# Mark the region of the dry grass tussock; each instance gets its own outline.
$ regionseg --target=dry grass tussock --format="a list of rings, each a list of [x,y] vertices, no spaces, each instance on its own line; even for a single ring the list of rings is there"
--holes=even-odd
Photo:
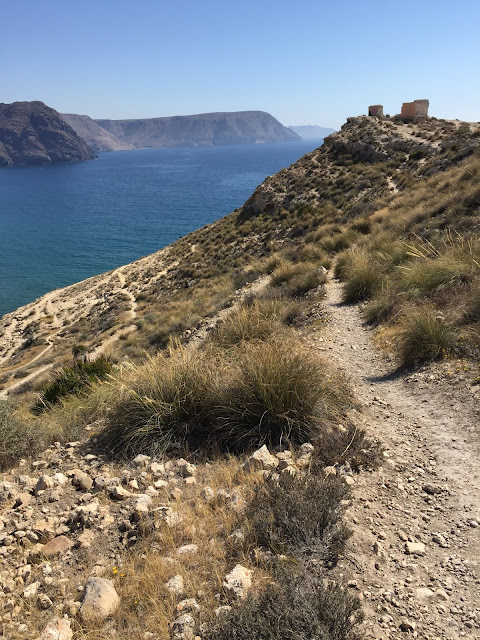
[[[362,238],[352,247],[337,257],[335,274],[344,282],[344,298],[346,302],[366,300],[365,319],[374,324],[387,324],[397,338],[393,341],[400,363],[410,365],[415,362],[436,359],[450,354],[478,358],[480,353],[480,306],[478,292],[480,288],[480,243],[478,235],[478,223],[480,211],[480,161],[474,157],[461,166],[421,183],[400,196],[379,216],[371,215],[372,227],[370,233]]]
[[[316,433],[334,420],[350,405],[351,397],[345,384],[326,364],[305,348],[300,340],[293,336],[271,336],[265,340],[240,341],[236,346],[226,350],[209,343],[201,350],[186,350],[179,347],[171,349],[168,355],[159,354],[141,367],[128,367],[110,383],[115,390],[106,420],[107,424],[100,437],[101,446],[115,455],[131,456],[140,452],[167,453],[245,451],[266,444],[275,446],[281,443],[301,443],[315,438]]]

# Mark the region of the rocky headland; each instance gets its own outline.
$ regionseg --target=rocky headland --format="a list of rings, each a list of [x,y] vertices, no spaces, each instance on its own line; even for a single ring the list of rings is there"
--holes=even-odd
[[[44,164],[71,162],[94,159],[94,152],[86,143],[65,121],[58,112],[39,101],[30,102],[15,102],[11,104],[0,103],[0,166]]]

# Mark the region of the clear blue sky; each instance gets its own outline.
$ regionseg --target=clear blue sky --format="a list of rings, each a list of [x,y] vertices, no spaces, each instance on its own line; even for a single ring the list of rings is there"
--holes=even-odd
[[[0,0],[0,102],[39,99],[60,111],[87,114],[96,118],[133,118],[254,109],[268,111],[285,124],[316,124],[338,128],[348,116],[365,113],[369,104],[384,103],[386,113],[398,113],[403,101],[429,97],[432,116],[480,121],[480,0],[386,0],[380,1],[352,0],[236,0],[4,0]]]

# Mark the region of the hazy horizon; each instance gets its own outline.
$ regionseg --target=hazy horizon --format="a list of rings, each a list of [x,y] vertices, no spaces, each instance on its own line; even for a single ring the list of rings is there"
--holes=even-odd
[[[294,6],[283,1],[246,2],[228,6],[216,0],[200,3],[188,0],[175,4],[142,0],[134,5],[124,0],[67,4],[59,0],[48,0],[43,3],[26,0],[19,5],[7,0],[2,8],[3,23],[7,25],[0,41],[0,55],[10,63],[0,70],[3,102],[39,99],[60,112],[85,114],[95,119],[131,119],[230,111],[267,111],[285,125],[316,125],[338,129],[348,116],[366,114],[369,104],[384,104],[385,113],[399,113],[402,102],[428,97],[433,117],[480,121],[480,86],[472,80],[479,75],[480,49],[477,45],[480,4],[477,0],[459,0],[454,7],[445,0],[405,1],[400,5],[387,1],[380,6],[341,0],[334,5],[306,0]]]

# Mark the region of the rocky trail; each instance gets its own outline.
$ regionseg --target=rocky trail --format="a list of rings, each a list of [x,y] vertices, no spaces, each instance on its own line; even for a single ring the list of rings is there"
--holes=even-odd
[[[380,439],[384,447],[384,462],[379,471],[358,475],[354,488],[355,499],[349,513],[349,523],[353,530],[348,552],[338,569],[363,601],[366,614],[366,636],[381,639],[410,636],[432,640],[439,638],[480,638],[480,450],[478,401],[466,386],[442,375],[442,365],[408,374],[395,372],[395,364],[373,347],[371,331],[363,326],[358,307],[341,305],[341,285],[332,279],[327,286],[326,308],[328,316],[328,328],[316,337],[318,348],[337,363],[350,379],[362,408],[360,422],[367,433]]]

